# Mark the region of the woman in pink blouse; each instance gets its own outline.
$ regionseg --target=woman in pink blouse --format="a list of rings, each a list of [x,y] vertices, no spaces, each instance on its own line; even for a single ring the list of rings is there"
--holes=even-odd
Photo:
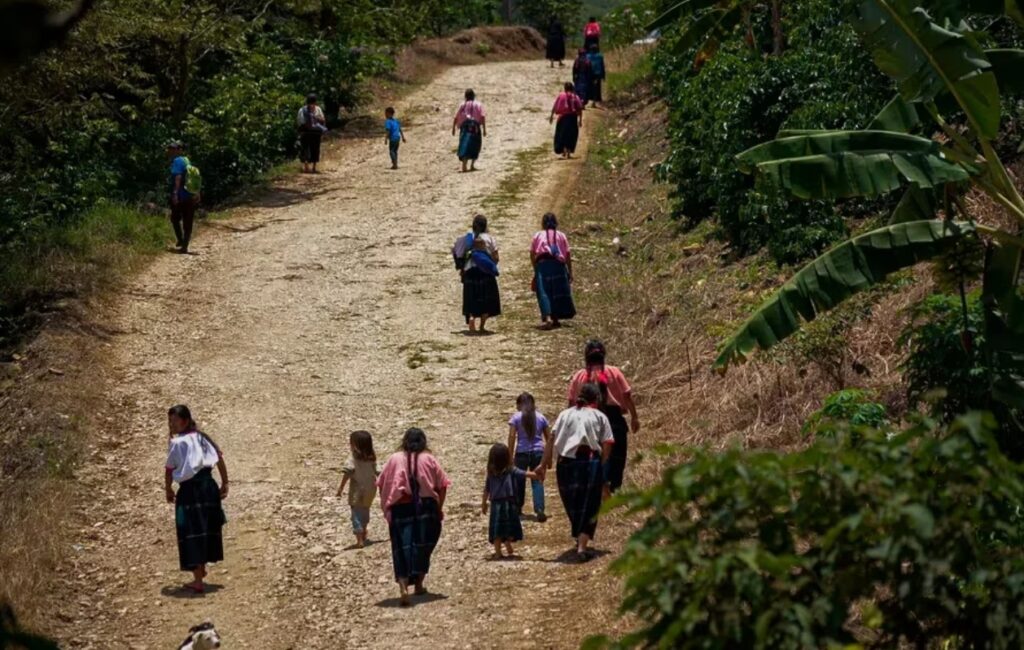
[[[560,321],[574,318],[576,314],[571,288],[572,278],[572,259],[568,240],[564,233],[558,230],[557,217],[552,213],[546,213],[542,219],[542,230],[535,234],[531,243],[530,254],[535,274],[534,284],[544,329],[560,328]]]
[[[555,153],[569,160],[576,149],[579,136],[579,131],[583,123],[583,102],[576,94],[572,83],[566,82],[563,92],[559,94],[553,106],[549,122],[554,122],[557,116],[557,122],[554,137],[554,147]]]
[[[460,142],[458,152],[458,157],[462,164],[462,172],[466,172],[469,164],[469,171],[475,171],[475,163],[479,156],[482,145],[482,138],[486,136],[486,114],[483,106],[475,97],[475,92],[468,88],[465,92],[465,100],[459,107],[453,120],[452,135],[460,134]]]
[[[388,459],[377,480],[384,517],[389,525],[392,555],[395,578],[400,587],[400,604],[408,607],[411,603],[408,589],[411,582],[416,595],[427,594],[423,582],[430,569],[431,556],[440,538],[443,516],[443,508],[450,481],[437,460],[430,451],[425,433],[417,428],[410,428],[404,435],[401,448]]]

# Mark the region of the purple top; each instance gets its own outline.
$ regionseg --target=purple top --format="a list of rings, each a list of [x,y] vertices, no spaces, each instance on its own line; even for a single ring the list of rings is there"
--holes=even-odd
[[[513,476],[517,477],[521,479],[525,476],[525,472],[517,468],[513,468],[503,475],[498,477],[488,476],[486,480],[486,487],[489,497],[492,501],[517,498]]]
[[[535,412],[536,416],[536,435],[532,440],[523,426],[522,419],[523,417],[522,412],[517,411],[509,420],[509,425],[515,428],[517,432],[517,437],[516,454],[521,453],[544,452],[545,446],[543,431],[548,428],[549,423],[545,416],[538,411]]]

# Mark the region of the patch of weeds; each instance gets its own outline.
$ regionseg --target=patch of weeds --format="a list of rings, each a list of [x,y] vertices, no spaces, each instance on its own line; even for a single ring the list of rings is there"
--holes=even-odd
[[[521,204],[526,195],[534,186],[540,171],[540,163],[549,153],[549,146],[546,144],[520,151],[516,154],[513,170],[502,178],[498,185],[497,189],[483,200],[481,206],[488,217],[503,217],[509,215],[511,209]]]
[[[476,42],[475,49],[476,54],[482,57],[485,57],[490,54],[493,50],[491,44],[483,41]]]
[[[607,91],[613,96],[633,91],[643,83],[653,77],[654,71],[651,55],[646,55],[634,64],[623,69],[609,71],[606,81]]]
[[[419,351],[416,351],[407,358],[406,365],[411,369],[417,369],[426,364],[429,360],[426,354]]]

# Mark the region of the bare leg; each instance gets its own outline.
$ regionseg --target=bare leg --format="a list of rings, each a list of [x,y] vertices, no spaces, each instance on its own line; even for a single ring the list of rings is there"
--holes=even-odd
[[[429,592],[428,591],[423,584],[425,576],[418,576],[415,581],[414,592],[417,595],[423,595]]]
[[[501,546],[502,546],[501,540],[496,540],[494,543],[494,559],[502,559],[503,557]]]
[[[514,556],[514,552],[513,547],[511,541],[505,541],[505,546],[507,553],[509,557],[513,557]]]
[[[590,536],[585,533],[581,533],[577,541],[577,551],[580,555],[587,553],[589,545],[591,540]]]
[[[408,579],[399,579],[400,595],[400,605],[407,608],[411,603],[408,591],[409,582]]]
[[[485,326],[490,314],[485,314],[480,316],[480,331],[482,332],[486,331],[486,330]]]
[[[476,332],[476,325],[474,317],[467,320],[468,328],[469,332]]]
[[[467,172],[467,165],[468,161],[466,160],[462,160],[462,167],[461,171],[464,173]]]

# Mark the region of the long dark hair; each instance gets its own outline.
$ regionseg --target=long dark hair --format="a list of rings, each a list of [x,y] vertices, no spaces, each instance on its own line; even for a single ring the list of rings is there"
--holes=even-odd
[[[510,451],[508,446],[501,443],[493,444],[489,451],[487,472],[490,477],[498,477],[504,475],[511,469],[512,463]]]
[[[607,403],[608,395],[608,374],[606,370],[606,349],[604,343],[597,339],[592,339],[586,343],[584,355],[585,359],[587,376],[587,381],[595,384],[598,388],[603,401]]]
[[[172,406],[168,410],[168,417],[172,416],[185,421],[188,422],[188,426],[189,430],[196,430],[197,426],[192,416],[190,409],[186,405],[180,404]]]
[[[602,398],[602,391],[598,384],[592,382],[588,382],[582,386],[576,399],[576,407],[580,408],[591,405],[600,405]]]
[[[516,405],[521,414],[521,421],[523,429],[531,440],[535,439],[538,433],[537,428],[537,416],[534,396],[527,392],[523,392],[517,398]]]
[[[466,101],[474,101],[476,96],[474,90],[472,89],[467,89],[465,92],[464,96]]]
[[[553,212],[549,212],[544,214],[542,218],[542,226],[544,230],[558,230],[558,221],[556,216]]]
[[[404,433],[401,445],[400,450],[410,454],[416,454],[424,451],[429,452],[430,450],[428,446],[427,439],[425,432],[418,428],[410,428]]]
[[[373,445],[372,436],[370,433],[364,430],[358,430],[350,433],[350,444],[353,450],[355,459],[365,461],[376,461],[377,459]]]

